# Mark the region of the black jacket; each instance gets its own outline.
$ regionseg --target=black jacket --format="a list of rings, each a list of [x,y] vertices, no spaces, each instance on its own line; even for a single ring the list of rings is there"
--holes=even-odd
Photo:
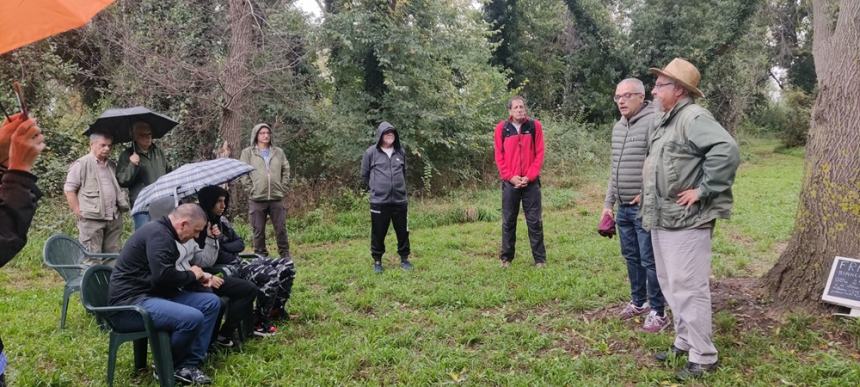
[[[42,194],[36,186],[36,176],[26,172],[14,170],[6,171],[0,167],[0,268],[9,262],[26,244],[28,231],[36,209],[36,204]]]
[[[28,231],[36,209],[36,203],[42,195],[40,191],[36,186],[36,176],[24,171],[10,170],[0,167],[0,268],[9,262],[26,244]],[[0,338],[0,353],[3,353],[4,345]]]
[[[179,257],[177,246],[179,242],[178,236],[168,217],[163,217],[157,220],[149,222],[135,232],[126,243],[121,252],[111,277],[109,289],[109,299],[111,305],[126,305],[135,303],[145,296],[164,298],[173,298],[184,288],[197,283],[194,273],[189,271],[178,271],[175,266],[176,261]]]
[[[361,169],[363,181],[370,191],[370,204],[407,204],[406,179],[406,164],[405,153],[401,145],[399,135],[393,126],[387,122],[382,122],[377,129],[376,143],[368,148],[363,156]],[[390,158],[380,147],[383,134],[387,131],[393,131],[395,135],[394,152]]]

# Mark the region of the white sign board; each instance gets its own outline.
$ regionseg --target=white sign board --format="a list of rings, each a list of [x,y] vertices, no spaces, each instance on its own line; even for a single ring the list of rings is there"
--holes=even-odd
[[[822,297],[823,301],[830,303],[847,307],[854,309],[860,309],[860,260],[856,259],[837,256],[834,259]]]

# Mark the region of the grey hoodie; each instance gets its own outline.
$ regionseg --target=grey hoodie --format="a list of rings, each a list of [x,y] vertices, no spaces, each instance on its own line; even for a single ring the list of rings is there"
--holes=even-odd
[[[368,147],[363,157],[361,169],[363,181],[370,190],[370,204],[407,204],[406,182],[405,180],[406,166],[405,154],[400,142],[399,135],[394,126],[387,122],[382,122],[377,129],[376,140],[375,144]],[[381,148],[382,136],[388,129],[395,133],[394,150],[390,158]]]

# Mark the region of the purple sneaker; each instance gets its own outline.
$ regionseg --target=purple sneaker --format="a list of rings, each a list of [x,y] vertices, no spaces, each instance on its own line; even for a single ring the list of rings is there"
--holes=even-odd
[[[652,310],[647,317],[643,325],[642,330],[649,333],[658,333],[662,331],[667,328],[670,324],[670,322],[664,312],[664,316],[658,316],[656,311]]]
[[[651,307],[644,303],[641,307],[637,307],[633,302],[629,302],[621,312],[619,316],[621,320],[627,320],[637,316],[645,314],[649,312]]]

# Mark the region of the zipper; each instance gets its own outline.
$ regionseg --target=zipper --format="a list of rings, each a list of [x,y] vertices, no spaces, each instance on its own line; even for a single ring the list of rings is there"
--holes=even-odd
[[[626,142],[628,138],[630,129],[629,119],[627,122],[627,128],[620,152],[618,160],[616,163],[616,173],[615,180],[616,196],[618,200],[620,205],[622,201],[620,195],[619,184],[618,180],[619,176],[619,170],[621,158],[623,157],[623,153],[626,146]]]

